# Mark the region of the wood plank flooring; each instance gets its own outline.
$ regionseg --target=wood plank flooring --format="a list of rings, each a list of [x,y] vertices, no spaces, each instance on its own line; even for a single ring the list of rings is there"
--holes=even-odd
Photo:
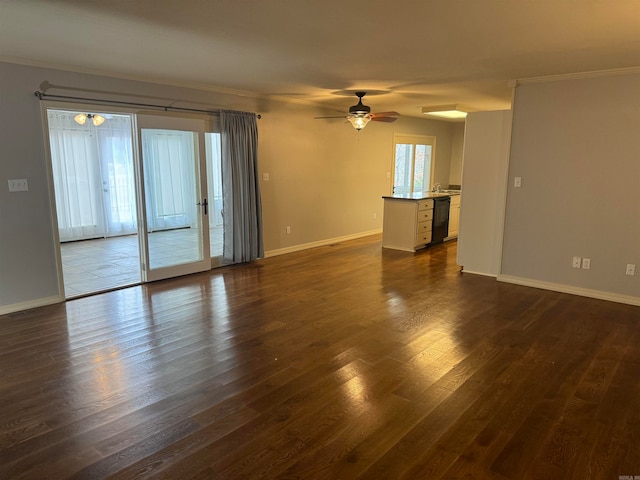
[[[362,239],[71,301],[66,303],[0,317],[0,479],[263,479],[617,479],[622,475],[640,475],[640,308],[497,282],[491,278],[458,273],[455,241],[413,254],[381,249],[379,235]]]

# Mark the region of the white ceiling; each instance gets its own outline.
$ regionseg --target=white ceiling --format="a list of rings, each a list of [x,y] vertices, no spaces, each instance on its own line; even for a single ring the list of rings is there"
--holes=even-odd
[[[640,66],[640,0],[179,0],[0,0],[0,60],[47,66],[212,89],[237,91],[320,103],[344,111],[356,101],[343,96],[357,90],[388,92],[365,98],[374,111],[395,110],[404,115],[420,116],[421,106],[459,103],[482,110],[509,108],[511,96],[507,81],[515,79]]]

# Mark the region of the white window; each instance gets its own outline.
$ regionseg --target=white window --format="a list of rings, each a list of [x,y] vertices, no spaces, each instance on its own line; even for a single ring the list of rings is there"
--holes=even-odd
[[[424,193],[430,191],[432,181],[435,162],[435,137],[411,135],[394,135],[393,194],[401,194]]]

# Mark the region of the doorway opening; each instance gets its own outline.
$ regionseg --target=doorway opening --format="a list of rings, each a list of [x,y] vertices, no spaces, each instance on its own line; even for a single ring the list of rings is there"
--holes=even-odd
[[[140,260],[137,235],[138,234],[132,129],[132,116],[125,114],[96,113],[87,118],[86,112],[48,109],[47,114],[52,171],[66,298],[140,283]],[[95,118],[102,118],[102,123],[96,122]]]

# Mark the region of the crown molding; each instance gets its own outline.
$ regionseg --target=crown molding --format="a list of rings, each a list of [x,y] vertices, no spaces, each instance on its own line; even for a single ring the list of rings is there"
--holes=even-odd
[[[556,81],[580,79],[605,77],[612,76],[632,74],[640,74],[640,66],[635,67],[631,67],[616,69],[582,72],[535,77],[524,78],[520,79],[512,80],[508,82],[509,86],[515,87],[519,85],[542,83]]]

